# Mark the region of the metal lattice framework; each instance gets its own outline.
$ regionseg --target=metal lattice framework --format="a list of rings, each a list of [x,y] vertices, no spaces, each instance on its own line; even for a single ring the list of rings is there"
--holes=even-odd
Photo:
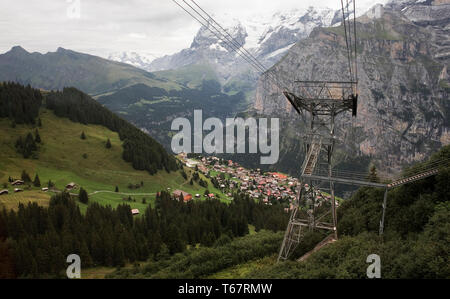
[[[306,113],[310,114],[310,119],[308,131],[305,135],[305,158],[301,168],[300,184],[297,195],[279,254],[278,260],[287,260],[302,239],[305,232],[320,229],[332,231],[337,240],[337,229],[336,202],[334,194],[334,181],[313,177],[314,172],[320,160],[325,160],[328,171],[328,179],[332,174],[331,164],[335,142],[335,122],[336,116],[343,112],[352,110],[356,116],[357,99],[356,90],[356,82],[322,81],[295,81],[297,93],[285,91],[284,95],[299,114]],[[329,185],[330,195],[325,196],[319,188],[325,180]]]

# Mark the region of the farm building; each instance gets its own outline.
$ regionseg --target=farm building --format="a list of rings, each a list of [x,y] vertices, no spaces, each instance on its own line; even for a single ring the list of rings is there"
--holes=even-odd
[[[18,185],[23,185],[24,183],[24,181],[22,180],[17,180],[13,182],[10,184],[15,186]]]
[[[70,190],[75,188],[76,186],[77,185],[73,182],[70,183],[66,185],[66,189],[69,189]]]
[[[42,191],[46,192],[50,189],[47,187],[45,187],[41,189]]]
[[[182,196],[183,197],[183,201],[186,202],[192,200],[192,195],[184,191],[180,190],[174,190],[172,194],[174,197],[178,199],[179,198]]]
[[[22,190],[24,189],[16,188],[14,190],[15,193],[20,192],[24,191]]]
[[[9,191],[5,189],[6,190],[1,190],[0,193],[0,195],[6,195],[10,192]]]
[[[138,209],[132,209],[131,211],[132,215],[138,215],[140,213]]]

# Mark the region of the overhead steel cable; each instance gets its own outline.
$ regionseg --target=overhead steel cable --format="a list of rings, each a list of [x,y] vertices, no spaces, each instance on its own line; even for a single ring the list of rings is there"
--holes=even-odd
[[[233,51],[235,51],[242,58],[259,72],[263,74],[275,84],[275,86],[282,90],[287,88],[285,87],[281,87],[282,85],[275,77],[264,68],[263,68],[261,63],[256,63],[254,60],[258,61],[253,56],[253,59],[248,55],[241,50],[238,43],[232,41],[213,24],[210,24],[212,20],[208,20],[206,17],[201,14],[184,0],[182,1],[194,12],[191,12],[185,7],[179,3],[175,0],[171,0],[181,8],[193,18],[213,34]],[[194,13],[204,20],[206,24],[193,14]],[[269,91],[264,86],[262,87],[267,91]]]
[[[354,22],[353,21],[354,29],[354,40],[355,58],[355,82],[358,82],[358,78],[357,63],[357,46],[356,29],[356,3],[355,5],[356,0],[353,0],[353,4]]]
[[[226,42],[223,37],[220,36],[220,35],[209,28],[209,24],[205,24],[200,20],[184,7],[179,3],[175,0],[171,0],[175,3],[193,18],[198,22],[212,33],[220,40],[221,40],[226,44],[231,47],[233,51],[236,51],[233,46],[230,46],[229,43]],[[246,58],[241,56],[246,61],[253,66],[259,70],[257,71],[262,71],[264,70],[260,70],[257,66],[252,65],[254,64]]]
[[[215,19],[204,10],[193,0],[191,0],[192,3],[199,8],[202,12],[206,14],[206,16],[219,26],[225,33],[227,36],[231,38],[240,49],[242,49],[242,51],[248,54],[256,64],[258,64],[261,68],[266,69],[266,67],[261,63],[248,51],[244,48],[242,44],[241,44],[227,32],[227,30],[222,27]]]
[[[213,19],[209,19],[204,16],[201,14],[194,8],[188,3],[184,0],[182,0],[192,11],[206,22],[206,24],[196,18],[197,22],[198,21],[210,31],[218,38],[228,46],[234,51],[236,51],[239,55],[244,56],[242,57],[259,71],[264,73],[265,69],[261,67],[257,64],[252,61],[250,57],[249,57],[243,53],[240,53],[240,47],[236,45],[233,41],[226,37],[214,24],[214,23]],[[211,30],[210,26],[211,27],[216,31]]]
[[[191,0],[191,2],[201,10],[206,16],[204,16],[201,14],[184,0],[181,0],[188,6],[198,15],[209,24],[212,22],[212,26],[222,38],[220,39],[228,45],[233,44],[232,48],[235,49],[236,53],[241,56],[245,56],[248,59],[253,62],[252,65],[254,67],[263,74],[265,74],[277,85],[279,85],[280,89],[287,89],[272,73],[268,72],[265,66],[261,63],[234,38],[230,34],[210,15],[195,2],[196,1]],[[223,32],[216,28],[219,27]],[[213,25],[217,25],[217,27]],[[249,62],[248,60],[245,61]],[[226,39],[226,41],[223,40]]]
[[[354,80],[353,79],[352,75],[351,64],[349,48],[349,43],[347,33],[347,26],[346,21],[344,4],[343,0],[341,0],[342,13],[343,17],[343,22],[342,20],[344,27],[345,39],[347,51],[348,61],[349,67],[349,71],[350,81]]]
[[[348,47],[348,51],[350,56],[351,74],[351,81],[355,81],[354,82],[357,80],[353,77],[353,71],[354,64],[353,55],[353,47],[352,40],[351,27],[350,15],[349,6],[349,2],[350,1],[346,0],[346,4],[348,23],[348,36],[349,40]]]

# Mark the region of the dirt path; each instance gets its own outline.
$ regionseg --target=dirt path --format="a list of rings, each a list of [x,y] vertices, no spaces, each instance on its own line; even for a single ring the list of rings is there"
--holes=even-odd
[[[152,196],[157,194],[155,193],[126,193],[116,192],[104,190],[98,190],[100,191],[95,191],[87,195],[90,195],[88,196],[94,195],[100,193],[110,193],[122,195],[135,196]]]
[[[88,196],[94,195],[100,193],[109,193],[121,195],[134,196],[152,196],[157,194],[155,193],[127,193],[117,192],[105,190],[99,190],[88,194]],[[63,191],[57,190],[49,190],[49,192],[57,193],[61,193]],[[73,196],[77,196],[80,194],[74,193],[68,193]]]

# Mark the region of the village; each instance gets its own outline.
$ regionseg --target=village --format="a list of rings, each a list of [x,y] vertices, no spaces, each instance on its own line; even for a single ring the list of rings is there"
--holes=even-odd
[[[259,169],[247,169],[232,160],[226,160],[213,156],[204,157],[200,156],[193,157],[185,153],[181,153],[177,156],[185,166],[201,173],[211,180],[215,187],[219,189],[231,200],[233,193],[239,192],[243,193],[268,205],[279,203],[286,205],[286,211],[292,210],[292,202],[296,197],[296,190],[298,183],[298,179],[287,175],[276,172],[264,172]],[[185,194],[185,198],[192,198],[192,195],[180,190],[174,190],[173,195],[177,197],[181,194]],[[215,194],[205,194],[206,197],[213,198]],[[200,194],[196,194],[195,197],[200,197]]]

